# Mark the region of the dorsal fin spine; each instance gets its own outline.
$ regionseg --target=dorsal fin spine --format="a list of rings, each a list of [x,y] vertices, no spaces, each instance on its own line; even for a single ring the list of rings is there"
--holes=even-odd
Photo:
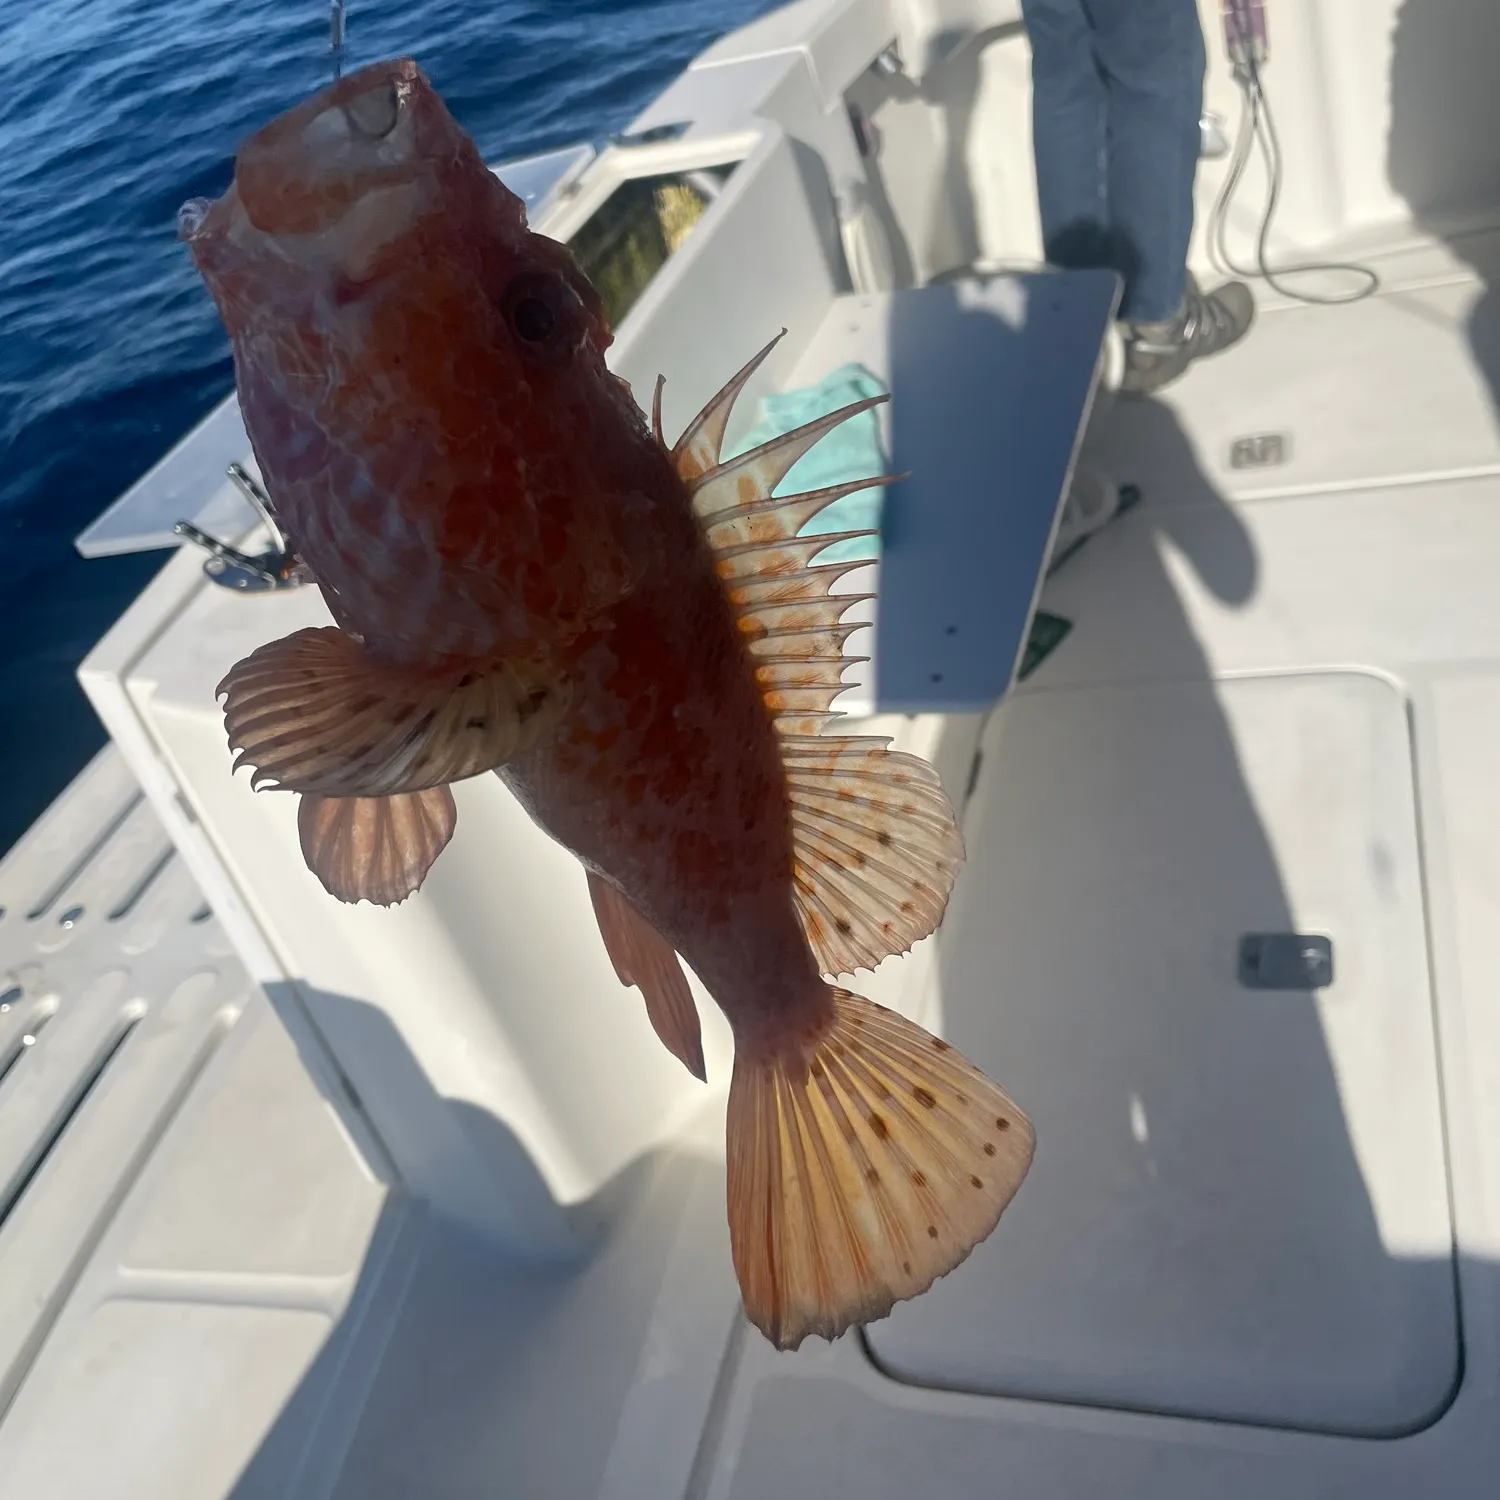
[[[720,449],[733,403],[774,345],[774,341],[732,379],[692,422],[671,453],[689,492],[779,741],[793,836],[793,886],[805,935],[824,973],[836,975],[875,965],[931,933],[940,921],[963,850],[955,819],[935,772],[923,761],[888,750],[888,739],[824,733],[837,716],[831,706],[852,685],[843,681],[844,669],[869,658],[845,656],[844,645],[868,621],[843,619],[846,610],[875,597],[869,592],[834,593],[837,582],[872,559],[813,562],[832,546],[879,536],[869,529],[803,535],[806,523],[840,498],[903,476],[878,476],[787,496],[775,496],[775,487],[814,444],[842,422],[883,402],[884,396],[862,399],[721,464]]]

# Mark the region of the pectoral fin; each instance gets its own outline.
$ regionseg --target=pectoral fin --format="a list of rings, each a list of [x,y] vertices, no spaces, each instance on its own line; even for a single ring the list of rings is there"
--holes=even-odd
[[[226,697],[225,722],[231,748],[239,751],[234,766],[253,766],[252,784],[343,799],[388,797],[442,786],[498,767],[555,727],[567,705],[567,683],[540,664],[448,661],[431,667],[383,661],[338,628],[308,628],[260,648],[229,671],[216,693]]]

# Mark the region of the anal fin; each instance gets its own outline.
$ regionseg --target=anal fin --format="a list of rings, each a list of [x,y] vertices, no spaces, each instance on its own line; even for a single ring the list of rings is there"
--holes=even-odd
[[[707,1081],[699,1014],[675,951],[611,883],[589,870],[588,886],[603,941],[622,985],[639,987],[644,999],[649,1020],[662,1043],[699,1081]]]
[[[456,805],[450,789],[446,786],[385,797],[334,798],[316,794],[303,794],[298,807],[298,829],[305,862],[327,891],[341,901],[352,904],[365,899],[378,906],[398,904],[418,889],[434,861],[450,841],[456,825]]]

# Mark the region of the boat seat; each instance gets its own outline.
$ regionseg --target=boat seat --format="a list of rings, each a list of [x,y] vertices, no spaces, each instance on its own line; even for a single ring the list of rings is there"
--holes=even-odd
[[[917,289],[837,298],[802,353],[788,384],[813,383],[843,364],[861,364],[893,393],[880,415],[892,473],[910,475],[886,490],[879,563],[840,582],[844,592],[877,592],[876,600],[852,606],[847,618],[870,618],[872,631],[851,637],[847,650],[872,659],[845,672],[851,688],[838,703],[847,713],[985,713],[1007,692],[1017,674],[1098,383],[1120,284],[1111,271],[965,277]]]

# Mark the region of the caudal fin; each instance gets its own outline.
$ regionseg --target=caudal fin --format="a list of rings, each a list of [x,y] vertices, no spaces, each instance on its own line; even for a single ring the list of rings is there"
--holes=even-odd
[[[778,1348],[796,1348],[809,1333],[832,1339],[854,1325],[881,1318],[953,1269],[992,1231],[1029,1169],[1034,1147],[1033,1127],[1011,1100],[953,1049],[904,1018],[857,995],[834,989],[832,1019],[817,1037],[773,1053],[736,1055],[728,1112],[728,1195],[732,1253],[747,1315]]]

